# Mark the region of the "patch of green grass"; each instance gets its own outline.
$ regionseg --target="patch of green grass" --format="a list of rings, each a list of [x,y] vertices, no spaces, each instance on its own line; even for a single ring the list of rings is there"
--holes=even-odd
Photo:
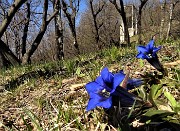
[[[70,75],[68,76],[74,75],[75,72],[77,68],[76,61],[77,60],[68,60],[64,62],[64,65],[67,70],[67,73]]]

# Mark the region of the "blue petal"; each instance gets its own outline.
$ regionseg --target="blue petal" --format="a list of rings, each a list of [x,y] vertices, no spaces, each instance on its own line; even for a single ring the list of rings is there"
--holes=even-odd
[[[121,74],[125,75],[123,70],[120,70],[119,73],[121,73]]]
[[[88,104],[86,108],[87,111],[94,109],[97,105],[98,101],[98,99],[90,98]]]
[[[142,52],[143,53],[147,53],[148,51],[148,49],[146,47],[142,46],[138,46],[137,49],[139,53]]]
[[[107,98],[102,97],[96,94],[92,95],[95,97],[90,98],[86,109],[88,111],[93,109],[98,106],[102,107],[107,108],[111,107],[112,103],[112,98],[111,97]]]
[[[111,92],[112,88],[113,87],[108,87],[107,85],[101,76],[98,76],[100,77],[96,77],[98,78],[94,81],[98,83],[96,84],[98,84],[102,87],[101,90],[105,89],[109,92]]]
[[[116,73],[114,76],[113,86],[113,90],[110,92],[112,93],[116,90],[117,86],[119,86],[121,82],[122,82],[125,77],[125,74],[121,73]]]
[[[141,53],[137,54],[136,58],[144,59],[148,59],[148,57],[144,54],[140,52]]]
[[[154,46],[154,40],[150,40],[151,41],[147,44],[146,48],[149,50],[152,50]]]
[[[109,71],[107,67],[106,67],[104,68],[103,68],[101,72],[101,76],[105,83],[112,83],[113,79],[113,74],[110,72]]]
[[[93,92],[93,93],[97,93],[98,91],[103,90],[103,87],[97,83],[95,82],[88,82],[90,83],[86,84],[86,89],[88,93]]]
[[[96,105],[102,107],[106,108],[110,108],[112,105],[112,97],[110,97],[104,101],[101,102]]]
[[[98,76],[95,81],[96,82],[100,85],[104,87],[105,85],[105,83],[102,77],[103,76]]]
[[[161,46],[157,47],[159,48],[154,47],[153,49],[153,53],[155,53],[161,49]]]

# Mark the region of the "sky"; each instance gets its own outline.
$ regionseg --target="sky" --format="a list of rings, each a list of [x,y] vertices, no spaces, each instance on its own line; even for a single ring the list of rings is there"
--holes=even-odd
[[[86,10],[87,6],[87,4],[88,0],[81,0],[80,3],[80,10],[78,11],[82,12]],[[123,0],[124,3],[126,3],[134,1],[139,1],[137,0]],[[120,0],[116,0],[118,1]]]
[[[81,0],[80,5],[80,10],[78,11],[82,12],[86,10],[87,6],[87,0]]]
[[[80,6],[78,16],[76,18],[76,25],[78,26],[81,19],[81,13],[82,15],[83,11],[84,13],[87,8],[87,0],[81,0],[80,2]]]

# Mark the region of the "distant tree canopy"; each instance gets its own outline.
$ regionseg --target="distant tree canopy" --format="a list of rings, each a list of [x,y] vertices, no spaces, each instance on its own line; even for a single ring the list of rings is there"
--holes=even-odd
[[[129,1],[128,3],[124,0],[89,0],[85,1],[77,0],[16,0],[1,0],[0,3],[0,66],[1,68],[19,64],[27,64],[33,62],[59,60],[66,58],[70,58],[82,53],[86,53],[99,50],[113,46],[113,45],[118,46],[123,43],[120,43],[120,27],[123,26],[124,32],[125,42],[129,47],[132,40],[129,36],[129,28],[133,28],[134,34],[138,35],[138,42],[140,43],[146,39],[150,39],[152,35],[157,34],[162,39],[168,39],[169,37],[178,38],[180,31],[180,0],[165,0],[161,1],[157,0],[149,0]],[[134,6],[134,10],[127,10],[128,5]],[[131,17],[126,15],[132,13],[134,23],[132,23]],[[83,10],[81,8],[83,7],[87,7]],[[133,27],[128,26],[133,24]]]

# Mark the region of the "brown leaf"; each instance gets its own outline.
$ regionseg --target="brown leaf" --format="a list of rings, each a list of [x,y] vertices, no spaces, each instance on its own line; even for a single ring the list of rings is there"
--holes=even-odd
[[[175,66],[180,65],[180,60],[178,60],[173,62],[167,63],[165,63],[164,66]]]

